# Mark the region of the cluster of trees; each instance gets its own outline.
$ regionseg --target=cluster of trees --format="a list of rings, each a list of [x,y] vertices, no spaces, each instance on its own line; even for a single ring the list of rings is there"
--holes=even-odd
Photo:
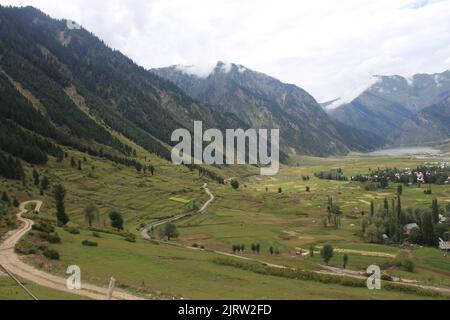
[[[232,251],[234,254],[239,253],[243,253],[245,252],[245,248],[246,248],[244,244],[240,244],[242,245],[233,245],[232,247]]]
[[[4,206],[8,206],[11,204],[11,200],[6,191],[4,191],[1,196],[0,201],[3,206],[4,209],[6,207]],[[14,207],[18,207],[19,205],[19,203],[16,197],[14,196],[12,200],[12,203]]]
[[[11,121],[0,116],[0,149],[33,164],[45,164],[48,160],[48,154],[58,158],[62,158],[63,151],[53,143],[40,137],[34,133],[26,131]]]
[[[50,185],[50,181],[48,177],[46,176],[41,176],[37,170],[35,169],[34,168],[32,173],[33,177],[34,185],[39,188],[41,196],[42,195],[43,195],[45,191],[46,191],[49,189]]]
[[[366,240],[373,243],[381,243],[383,242],[400,244],[406,242],[417,244],[433,246],[437,244],[439,237],[446,238],[450,230],[450,225],[444,223],[440,223],[440,215],[450,217],[450,204],[445,208],[440,208],[437,199],[433,200],[430,208],[411,208],[403,209],[400,194],[395,198],[391,199],[391,204],[386,197],[382,205],[378,209],[375,213],[375,204],[371,202],[370,217],[363,217],[362,227],[362,231]],[[406,233],[405,226],[417,224],[419,228],[412,228],[409,234]]]
[[[318,172],[313,175],[318,178],[324,180],[347,181],[350,180],[345,176],[344,175],[342,169],[339,168],[334,170]]]
[[[246,246],[243,244],[239,244],[241,245],[232,245],[232,252],[235,254],[241,254],[245,252]],[[253,254],[260,254],[261,252],[261,245],[258,243],[255,243],[251,244],[251,250]],[[279,255],[281,252],[279,248],[276,248],[272,246],[270,246],[269,249],[269,253],[272,255],[277,254],[275,255]]]
[[[371,170],[369,174],[355,176],[351,178],[352,181],[367,182],[376,182],[382,184],[382,187],[386,187],[389,182],[402,184],[406,185],[415,184],[419,185],[424,184],[438,184],[440,185],[445,184],[450,176],[450,166],[444,165],[436,166],[438,165],[430,166],[421,165],[414,169],[403,169],[391,168]],[[423,179],[419,179],[417,178],[423,174]]]
[[[200,166],[196,165],[187,165],[191,170],[196,169],[198,170],[200,176],[208,177],[210,179],[215,181],[219,184],[225,184],[225,179],[219,175],[212,171]]]
[[[20,180],[24,178],[25,174],[21,163],[19,159],[14,159],[12,156],[8,155],[8,156],[0,152],[0,176],[2,176],[5,178],[9,179]]]

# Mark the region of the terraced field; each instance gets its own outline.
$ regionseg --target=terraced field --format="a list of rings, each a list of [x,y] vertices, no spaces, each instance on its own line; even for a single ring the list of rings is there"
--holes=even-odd
[[[384,291],[372,292],[366,289],[309,281],[286,279],[218,265],[213,260],[220,256],[212,251],[230,252],[233,245],[245,245],[246,250],[241,256],[306,270],[323,270],[319,249],[326,243],[331,243],[337,250],[329,265],[342,268],[343,254],[349,255],[348,269],[360,272],[373,264],[382,266],[393,261],[398,254],[409,254],[416,263],[416,269],[413,273],[394,268],[384,271],[390,275],[432,286],[450,287],[450,259],[434,248],[422,248],[414,249],[366,243],[359,235],[362,211],[368,212],[371,199],[380,206],[385,197],[394,197],[396,190],[395,184],[382,191],[368,192],[357,183],[320,180],[313,177],[315,172],[341,167],[347,175],[367,172],[368,168],[387,167],[413,167],[422,161],[409,158],[380,158],[353,156],[335,159],[298,158],[298,164],[283,167],[277,177],[261,177],[255,168],[244,167],[215,169],[225,177],[239,179],[241,186],[239,190],[213,183],[186,168],[173,166],[140,150],[138,155],[141,161],[149,161],[157,168],[154,176],[88,156],[81,171],[71,167],[68,158],[61,165],[52,159],[47,167],[37,168],[41,174],[50,176],[51,182],[61,182],[68,189],[66,203],[71,222],[79,226],[81,234],[75,235],[58,228],[62,242],[51,246],[60,252],[60,261],[51,261],[41,256],[27,256],[25,261],[49,272],[64,276],[68,265],[75,264],[81,266],[83,279],[92,284],[106,285],[111,275],[116,278],[120,288],[145,295],[149,298],[236,299],[333,299],[405,299],[426,298],[418,294]],[[141,225],[192,210],[191,200],[199,206],[209,198],[201,188],[205,182],[216,198],[205,212],[176,222],[180,236],[169,244],[143,240],[138,237],[136,243],[129,242],[119,235],[101,233],[99,237],[88,231],[83,212],[87,203],[94,202],[100,210],[100,220],[93,225],[103,230],[109,228],[108,212],[114,208],[123,213],[125,218],[125,229],[137,235]],[[50,191],[41,196],[30,180],[26,189],[17,182],[2,181],[3,188],[20,199],[42,199],[45,204],[40,216],[54,219],[54,203]],[[432,195],[424,195],[423,190],[415,187],[405,188],[403,198],[404,206],[429,206],[433,196],[443,203],[450,199],[450,187],[435,186]],[[341,229],[324,227],[322,221],[326,214],[327,198],[330,194],[344,211]],[[253,254],[250,249],[252,243],[261,244],[261,253]],[[87,247],[80,245],[83,240],[98,242],[98,247]],[[315,257],[303,257],[300,253],[308,252],[313,245],[316,252]],[[69,150],[69,156],[82,159],[85,155]],[[270,255],[270,247],[278,250],[279,254]],[[301,179],[308,174],[312,179],[306,182]]]

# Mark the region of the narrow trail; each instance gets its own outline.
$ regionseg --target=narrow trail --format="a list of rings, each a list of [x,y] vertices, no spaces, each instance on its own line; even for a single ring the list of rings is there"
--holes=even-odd
[[[148,235],[148,231],[152,229],[168,223],[176,221],[186,217],[194,215],[191,213],[183,213],[185,214],[180,214],[172,217],[156,221],[149,224],[142,229],[141,229],[140,233],[142,238],[146,240],[150,240],[152,238]],[[208,186],[205,182],[203,188],[210,198],[209,199],[196,213],[196,214],[200,214],[204,212],[215,199],[214,195],[212,194],[208,188]]]
[[[18,277],[45,287],[97,300],[107,300],[107,288],[89,284],[82,282],[82,290],[69,290],[66,285],[66,279],[39,270],[23,262],[19,256],[14,251],[15,246],[20,240],[24,236],[31,230],[34,222],[21,216],[29,211],[25,207],[30,204],[35,204],[35,211],[39,212],[43,204],[42,201],[35,200],[26,202],[20,204],[19,209],[20,211],[17,215],[17,219],[23,224],[20,228],[9,233],[5,241],[0,246],[0,265],[13,274]],[[112,300],[141,300],[144,298],[116,289],[114,289]]]

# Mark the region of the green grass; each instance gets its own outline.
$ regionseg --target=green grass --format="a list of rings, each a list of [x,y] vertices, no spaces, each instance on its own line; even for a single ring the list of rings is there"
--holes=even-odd
[[[187,205],[187,204],[191,203],[191,200],[189,200],[177,197],[170,197],[169,200],[180,203]]]
[[[396,184],[384,190],[368,192],[358,183],[320,180],[313,177],[314,172],[342,168],[346,176],[368,172],[369,168],[398,167],[414,167],[422,162],[409,158],[367,157],[355,156],[325,159],[299,157],[299,166],[283,167],[276,177],[260,177],[257,169],[244,166],[212,168],[226,178],[236,177],[242,185],[237,192],[228,185],[222,186],[202,178],[185,168],[175,166],[138,149],[138,158],[156,166],[156,175],[152,176],[93,157],[88,157],[82,171],[71,168],[69,159],[58,165],[53,158],[46,167],[36,167],[41,173],[49,176],[52,182],[62,182],[67,189],[66,207],[72,222],[86,228],[83,211],[88,202],[94,202],[100,210],[100,219],[93,227],[109,228],[108,212],[115,208],[124,214],[125,229],[136,234],[141,224],[189,211],[187,204],[194,202],[199,205],[209,199],[202,188],[206,181],[216,199],[204,214],[194,215],[176,222],[180,235],[175,243],[190,246],[197,243],[207,249],[229,252],[234,244],[244,244],[247,248],[245,256],[278,264],[309,270],[319,270],[322,263],[319,254],[312,258],[299,257],[295,254],[299,247],[307,251],[311,245],[318,247],[330,242],[335,248],[353,250],[397,254],[403,249],[394,246],[367,244],[359,237],[362,210],[368,215],[370,200],[380,207],[385,197],[392,198],[396,192]],[[82,229],[81,235],[72,235],[59,228],[62,244],[52,246],[61,254],[60,262],[51,262],[41,257],[27,257],[28,261],[45,270],[64,276],[68,265],[76,264],[81,267],[83,280],[105,286],[112,275],[117,279],[120,288],[161,298],[216,299],[411,299],[423,297],[410,294],[385,291],[373,292],[366,289],[298,280],[286,279],[218,265],[212,261],[220,255],[211,252],[189,249],[178,246],[158,245],[138,239],[137,243],[126,242],[123,237],[110,234],[101,234],[101,238],[94,238],[91,232]],[[417,267],[415,273],[406,273],[397,269],[387,270],[390,274],[431,284],[450,286],[450,259],[435,249],[410,250]],[[1,180],[0,185],[11,194],[17,195],[20,200],[41,199],[45,202],[41,216],[54,218],[54,203],[49,190],[42,197],[29,179],[26,189],[18,182]],[[424,188],[404,187],[403,206],[429,206],[434,196],[442,203],[450,198],[450,186],[434,186],[432,196],[423,195]],[[325,228],[321,221],[326,215],[327,195],[332,196],[344,211],[341,229]],[[393,259],[350,253],[348,267],[353,270],[363,270],[372,264],[383,265]],[[330,265],[342,267],[343,253],[335,253]],[[252,242],[261,244],[261,255],[253,255],[249,251]],[[99,247],[85,247],[80,244],[84,240],[98,241]],[[279,248],[281,255],[270,256],[269,247]],[[83,154],[70,150],[68,155],[82,159]],[[300,178],[308,174],[312,180],[305,182]],[[282,188],[284,193],[278,194],[278,188]],[[306,192],[307,185],[312,192]],[[31,167],[27,171],[30,178]]]
[[[51,289],[21,280],[21,281],[25,286],[39,300],[79,300],[84,298],[77,295],[59,291]],[[18,284],[8,277],[4,276],[0,276],[0,300],[33,300]]]

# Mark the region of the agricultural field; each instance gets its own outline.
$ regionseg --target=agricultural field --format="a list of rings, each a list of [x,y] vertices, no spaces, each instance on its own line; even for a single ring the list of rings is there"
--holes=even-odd
[[[366,172],[370,169],[389,167],[415,167],[424,161],[412,158],[366,157],[358,155],[324,159],[299,157],[292,166],[284,166],[276,177],[261,177],[255,167],[213,168],[226,178],[239,180],[240,188],[236,190],[229,184],[219,185],[183,167],[177,167],[141,151],[137,157],[154,165],[156,169],[155,176],[93,157],[86,157],[81,170],[70,166],[69,158],[84,159],[84,154],[68,150],[69,157],[60,164],[52,159],[46,167],[35,167],[42,175],[47,175],[52,183],[61,182],[67,190],[66,206],[72,226],[79,230],[78,235],[56,226],[61,242],[49,246],[59,252],[60,260],[50,260],[39,254],[24,257],[26,262],[44,271],[64,277],[68,265],[79,265],[82,271],[82,281],[106,287],[111,276],[116,277],[118,287],[150,299],[404,299],[448,298],[446,295],[430,297],[422,294],[387,290],[370,291],[366,288],[309,280],[292,279],[240,269],[216,263],[216,259],[225,257],[234,261],[246,260],[256,265],[263,264],[321,272],[325,271],[319,250],[326,244],[332,244],[335,251],[329,267],[341,268],[344,254],[348,256],[348,271],[362,273],[370,265],[381,265],[384,274],[426,286],[450,288],[450,258],[434,248],[376,244],[367,243],[360,235],[362,212],[368,213],[371,200],[377,207],[382,205],[384,198],[395,198],[397,185],[392,184],[385,190],[367,191],[358,182],[320,180],[314,177],[315,172],[340,167],[348,176]],[[25,188],[21,183],[3,180],[3,189],[20,200],[39,199],[45,204],[39,213],[29,213],[27,217],[55,219],[55,203],[50,190],[41,195],[31,179]],[[155,221],[188,212],[194,214],[175,222],[180,237],[169,242],[161,242],[155,231],[152,241],[143,240],[138,233],[142,226]],[[433,186],[433,195],[425,195],[422,188],[411,186],[403,189],[403,206],[429,206],[435,196],[442,205],[450,201],[450,188],[446,186]],[[342,207],[343,215],[340,228],[324,227],[323,220],[326,216],[327,200],[330,195]],[[135,241],[127,241],[127,237],[111,230],[108,214],[114,208],[124,215],[124,230],[135,235]],[[90,231],[84,217],[84,208],[90,203],[95,203],[100,213],[93,226],[98,232]],[[196,215],[191,203],[201,205],[209,199],[202,187],[206,182],[215,199],[203,213]],[[392,266],[396,259],[405,255],[415,263],[414,273]],[[231,254],[233,245],[245,245],[244,253]],[[260,244],[260,253],[252,253],[250,246],[255,243]],[[81,245],[86,240],[97,245],[92,247]],[[314,257],[303,255],[314,247]],[[42,298],[51,297],[52,292],[42,292]],[[7,295],[13,291],[2,289],[0,295]],[[310,176],[310,181],[303,181],[302,176]],[[30,178],[32,168],[26,169]],[[271,247],[277,254],[271,254]]]

